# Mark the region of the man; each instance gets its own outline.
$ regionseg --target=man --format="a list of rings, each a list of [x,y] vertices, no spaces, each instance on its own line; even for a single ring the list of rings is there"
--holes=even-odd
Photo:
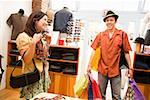
[[[125,55],[125,57],[129,66],[129,73],[131,76],[132,78],[132,68],[130,59],[129,52],[131,49],[128,39],[127,34],[123,31],[116,28],[115,26],[117,22],[117,20],[119,16],[114,13],[115,12],[109,11],[108,11],[105,16],[103,20],[105,23],[107,27],[108,28],[104,31],[99,33],[96,37],[91,46],[94,49],[92,54],[90,60],[88,68],[88,73],[91,69],[91,60],[95,51],[97,47],[101,46],[101,59],[99,60],[98,69],[98,77],[99,87],[101,91],[103,100],[107,99],[106,98],[106,90],[108,82],[109,79],[110,81],[112,92],[112,96],[113,100],[119,100],[121,99],[120,95],[121,87],[120,67],[119,66],[121,51],[121,47],[123,44],[123,48]]]

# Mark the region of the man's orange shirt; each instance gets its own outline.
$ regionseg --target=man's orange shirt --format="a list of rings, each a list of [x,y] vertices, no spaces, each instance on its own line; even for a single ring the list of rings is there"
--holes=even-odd
[[[123,31],[121,30],[115,29],[114,33],[112,37],[113,38],[109,38],[109,34],[108,31],[105,31],[98,34],[93,42],[91,46],[94,50],[100,45],[101,47],[101,58],[99,62],[98,71],[104,75],[107,75],[107,73],[109,77],[113,77],[116,76],[120,74],[119,64],[121,51],[121,46],[123,42],[123,47],[124,51],[124,52],[129,53],[129,52],[131,49],[128,39],[128,38],[127,34]],[[122,35],[123,37],[123,41],[122,40]]]

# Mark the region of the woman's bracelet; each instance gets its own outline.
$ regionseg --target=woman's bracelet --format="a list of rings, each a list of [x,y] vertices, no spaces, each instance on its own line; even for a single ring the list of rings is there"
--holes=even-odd
[[[129,70],[135,70],[133,68],[129,68]]]

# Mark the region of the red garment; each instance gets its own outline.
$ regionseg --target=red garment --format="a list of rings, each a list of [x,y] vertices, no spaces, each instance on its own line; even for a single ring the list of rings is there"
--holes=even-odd
[[[87,74],[89,75],[89,79],[88,92],[88,99],[93,100],[102,100],[102,95],[98,85],[94,79],[93,78],[91,74]]]
[[[120,54],[122,42],[122,33],[124,33],[123,41],[124,43],[123,48],[126,53],[130,53],[129,52],[131,49],[128,39],[128,38],[127,34],[124,31],[116,29],[115,30],[113,34],[112,38],[109,38],[109,34],[107,30],[98,34],[95,39],[91,46],[94,50],[100,45],[101,45],[101,58],[99,62],[98,71],[102,73],[103,75],[107,75],[108,73],[108,77],[113,77],[119,75],[120,72],[119,69]]]
[[[102,100],[102,96],[99,88],[98,85],[95,80],[92,80],[92,86],[93,98],[97,100]]]

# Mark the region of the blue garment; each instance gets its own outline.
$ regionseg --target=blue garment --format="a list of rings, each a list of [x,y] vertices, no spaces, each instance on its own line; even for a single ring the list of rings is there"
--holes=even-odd
[[[93,94],[92,87],[92,83],[90,79],[88,86],[88,100],[93,100]]]
[[[60,31],[62,33],[67,33],[67,22],[72,20],[73,16],[71,12],[64,8],[64,9],[61,10],[56,12],[54,16],[54,21],[53,30],[56,31]]]

